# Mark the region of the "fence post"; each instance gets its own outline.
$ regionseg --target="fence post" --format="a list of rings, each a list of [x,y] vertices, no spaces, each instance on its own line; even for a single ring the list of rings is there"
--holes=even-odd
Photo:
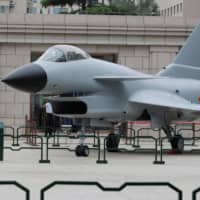
[[[49,144],[49,138],[47,135],[46,140],[46,157],[44,160],[43,156],[44,158],[44,142],[42,137],[41,144],[41,161],[40,159],[39,163],[44,164],[49,164],[50,162],[50,160],[48,158]]]
[[[3,161],[4,149],[4,125],[1,121],[0,123],[0,161]]]
[[[163,142],[162,137],[160,141],[160,139],[158,139],[160,142],[160,147],[159,160],[157,159],[158,157],[158,142],[156,139],[156,154],[155,158],[156,158],[154,162],[154,164],[165,164],[165,162],[163,160]]]
[[[104,138],[104,151],[103,149],[104,153],[103,156],[103,160],[101,160],[101,142],[100,137],[96,138],[98,139],[98,160],[95,162],[98,164],[107,164],[108,162],[106,159],[106,146],[105,142],[106,144],[106,138],[108,137]]]
[[[196,135],[195,128],[195,123],[193,123],[192,126],[192,131],[193,137],[193,141],[192,145],[195,146],[195,139]]]

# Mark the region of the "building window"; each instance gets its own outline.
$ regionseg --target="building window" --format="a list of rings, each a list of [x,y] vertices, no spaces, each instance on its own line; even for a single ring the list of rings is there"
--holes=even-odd
[[[91,0],[92,4],[93,5],[98,3],[98,0]]]
[[[37,8],[36,7],[32,7],[31,10],[32,15],[33,14],[37,14]]]
[[[29,14],[32,13],[32,8],[28,7],[27,10],[28,15]]]
[[[53,7],[53,13],[55,14],[59,14],[60,13],[60,9],[62,8],[58,7]]]
[[[5,13],[5,6],[0,6],[0,13]]]

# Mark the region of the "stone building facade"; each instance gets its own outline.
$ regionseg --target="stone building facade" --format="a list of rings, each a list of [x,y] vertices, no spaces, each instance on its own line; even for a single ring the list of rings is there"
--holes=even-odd
[[[194,19],[178,17],[151,17],[129,16],[114,16],[70,15],[35,15],[27,14],[23,15],[17,14],[0,14],[0,77],[2,77],[11,71],[16,67],[30,62],[34,55],[40,54],[53,44],[69,44],[76,45],[85,50],[89,53],[96,56],[105,56],[114,55],[117,62],[140,71],[153,74],[158,72],[164,66],[171,62],[198,21],[198,19]],[[8,125],[19,126],[24,124],[26,115],[30,116],[31,104],[30,95],[15,90],[0,82],[0,120]]]

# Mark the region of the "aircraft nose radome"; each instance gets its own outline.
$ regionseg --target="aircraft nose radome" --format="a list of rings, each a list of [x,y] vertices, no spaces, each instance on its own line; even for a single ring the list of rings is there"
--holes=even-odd
[[[43,68],[40,65],[31,63],[23,66],[17,69],[6,76],[2,81],[3,82],[12,87],[23,91],[32,93],[38,92],[44,88],[46,84],[47,80],[47,75]]]

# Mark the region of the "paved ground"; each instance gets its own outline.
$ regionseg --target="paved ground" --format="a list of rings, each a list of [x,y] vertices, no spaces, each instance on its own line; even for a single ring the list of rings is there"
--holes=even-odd
[[[5,161],[0,164],[0,180],[15,180],[28,187],[31,191],[31,200],[39,200],[40,198],[39,193],[40,189],[55,180],[74,181],[98,181],[103,185],[108,187],[118,187],[123,183],[128,181],[141,182],[154,182],[158,181],[165,182],[169,182],[173,184],[184,191],[184,200],[190,200],[191,196],[192,190],[200,186],[200,153],[179,155],[164,155],[165,165],[153,165],[154,155],[153,153],[138,153],[134,154],[130,153],[109,153],[107,158],[109,163],[105,165],[96,164],[97,152],[93,150],[88,158],[79,158],[75,157],[74,153],[63,150],[51,150],[50,153],[51,164],[39,164],[40,152],[39,150],[25,150],[18,152],[12,152],[9,150],[5,150]],[[175,193],[166,188],[151,189],[138,187],[136,188],[129,188],[120,193],[104,193],[94,187],[82,187],[76,186],[71,187],[64,186],[58,187],[47,193],[46,199],[51,200],[62,200],[66,199],[81,200],[99,199],[108,200],[155,200],[159,199],[174,200],[178,198]],[[0,193],[4,200],[13,200],[13,195],[15,200],[24,200],[23,196],[20,192],[13,188],[8,189],[8,187],[1,186]]]

